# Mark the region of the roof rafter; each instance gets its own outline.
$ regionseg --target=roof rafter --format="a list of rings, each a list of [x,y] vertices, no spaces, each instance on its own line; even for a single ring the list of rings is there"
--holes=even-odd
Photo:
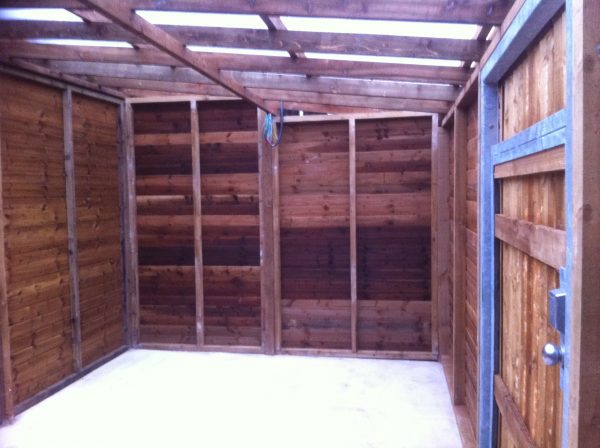
[[[383,20],[428,21],[434,22],[467,23],[497,25],[501,24],[512,2],[505,0],[463,0],[459,2],[444,0],[354,0],[344,1],[341,8],[339,0],[301,0],[286,2],[271,0],[229,0],[225,2],[221,0],[172,0],[168,2],[151,0],[134,0],[128,2],[132,8],[139,9],[228,13],[253,14],[272,16],[304,16]],[[80,7],[78,0],[4,0],[5,7],[55,7],[76,8]]]
[[[236,82],[227,78],[220,74],[218,66],[206,61],[195,53],[187,49],[183,43],[165,31],[143,19],[132,11],[131,7],[121,6],[120,1],[110,0],[80,0],[81,3],[97,11],[114,22],[119,24],[129,31],[140,37],[184,64],[194,69],[243,98],[251,102],[261,109],[271,111],[259,96],[255,95]]]

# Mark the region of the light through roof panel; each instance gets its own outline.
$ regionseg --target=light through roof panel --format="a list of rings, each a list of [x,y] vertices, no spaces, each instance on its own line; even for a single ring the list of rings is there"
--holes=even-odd
[[[64,39],[42,38],[37,38],[35,39],[28,39],[28,42],[40,44],[56,45],[79,46],[101,47],[124,48],[134,48],[130,43],[123,41],[109,41],[99,40],[77,39]]]
[[[423,22],[371,20],[325,18],[301,17],[284,16],[280,18],[288,30],[297,31],[342,33],[351,34],[365,34],[440,38],[473,39],[479,29],[478,25]]]
[[[258,15],[242,14],[231,14],[209,13],[171,11],[138,10],[135,12],[149,22],[156,25],[194,26],[203,27],[217,27],[230,28],[253,29],[267,29],[266,25]]]
[[[416,58],[394,57],[359,55],[330,53],[319,53],[308,52],[304,53],[307,58],[316,59],[325,59],[345,61],[371,62],[380,63],[405,64],[452,67],[459,67],[462,65],[462,61],[456,60],[444,60],[438,59]]]
[[[57,8],[0,8],[0,20],[20,20],[24,21],[28,20],[35,21],[51,21],[74,22],[83,22],[81,18],[65,9]]]
[[[200,52],[231,54],[263,56],[288,57],[289,59],[289,55],[287,52],[278,50],[268,50],[254,49],[238,48],[216,47],[199,46],[195,45],[190,45],[186,47],[191,51]]]

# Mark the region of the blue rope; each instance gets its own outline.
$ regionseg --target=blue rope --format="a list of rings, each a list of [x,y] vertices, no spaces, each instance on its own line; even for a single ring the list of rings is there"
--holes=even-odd
[[[281,99],[280,104],[280,119],[281,121],[278,134],[276,130],[276,124],[273,116],[270,112],[266,115],[265,120],[263,127],[263,139],[273,148],[279,145],[281,141],[283,136],[284,126],[284,111],[283,102]],[[272,139],[277,135],[275,140]]]

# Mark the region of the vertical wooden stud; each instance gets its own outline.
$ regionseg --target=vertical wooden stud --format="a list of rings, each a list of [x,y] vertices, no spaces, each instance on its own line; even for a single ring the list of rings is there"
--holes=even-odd
[[[124,102],[119,105],[119,111],[117,127],[118,139],[118,168],[119,190],[119,199],[120,221],[121,228],[120,237],[121,246],[123,282],[123,314],[124,344],[128,346],[130,339],[129,317],[130,311],[130,306],[128,286],[130,274],[127,262],[127,234],[128,230],[127,223],[127,177],[126,154],[124,112],[125,104]]]
[[[194,231],[195,277],[196,319],[196,340],[198,346],[203,346],[205,333],[204,318],[204,288],[203,283],[204,277],[202,243],[202,212],[201,173],[199,123],[197,105],[196,101],[190,101],[191,115],[191,141],[193,180],[193,197]]]
[[[443,356],[449,355],[451,347],[450,334],[450,308],[451,296],[449,272],[450,262],[450,233],[449,210],[450,193],[449,170],[449,151],[450,143],[449,132],[440,126],[440,119],[439,115],[434,115],[432,126],[432,339],[432,350]]]
[[[3,158],[6,152],[6,147],[5,142],[2,136],[1,121],[0,119],[0,219],[0,260],[0,349],[1,359],[0,378],[1,382],[0,393],[0,422],[11,421],[14,416],[14,397],[10,339],[8,308],[8,300],[5,249],[4,222],[3,194],[2,169]]]
[[[282,320],[281,297],[281,255],[280,232],[279,207],[280,188],[279,179],[279,146],[273,150],[272,156],[273,160],[272,170],[273,176],[273,228],[274,260],[274,287],[275,327],[275,340],[276,352],[282,349]]]
[[[273,206],[273,148],[265,144],[262,137],[262,127],[265,117],[264,111],[258,109],[257,119],[258,125],[259,179],[260,246],[261,278],[262,349],[265,354],[275,354],[275,317],[274,294],[274,229]]]
[[[129,345],[133,347],[139,343],[139,287],[138,264],[137,219],[136,191],[135,186],[135,155],[133,113],[131,104],[125,103],[121,109],[121,120],[122,126],[125,162],[124,177],[124,186],[126,197],[124,203],[126,208],[124,216],[125,226],[124,224],[125,247],[124,253],[126,274],[127,306],[128,331]]]
[[[453,247],[454,251],[452,263],[454,276],[453,283],[453,330],[452,369],[453,373],[452,396],[455,405],[462,405],[465,401],[465,383],[466,379],[465,372],[465,329],[466,259],[466,217],[467,195],[467,120],[466,111],[459,107],[456,111],[454,117],[454,221]]]
[[[567,274],[570,278],[568,296],[567,324],[566,359],[568,374],[565,398],[567,405],[563,414],[563,446],[576,447],[600,446],[600,301],[598,297],[600,286],[600,122],[600,38],[600,3],[596,1],[578,0],[567,0],[567,93],[569,116],[566,168],[567,202],[567,243],[568,257]]]
[[[73,134],[73,97],[71,89],[67,88],[63,93],[63,113],[64,147],[66,194],[67,225],[68,237],[71,309],[74,371],[78,372],[82,369],[80,306],[79,285],[78,245],[77,234],[77,205],[75,189],[75,168]]]
[[[356,124],[355,119],[349,119],[349,203],[350,225],[350,269],[351,291],[351,341],[352,351],[356,352],[358,347],[357,338],[358,307],[357,298],[357,228],[356,205]]]

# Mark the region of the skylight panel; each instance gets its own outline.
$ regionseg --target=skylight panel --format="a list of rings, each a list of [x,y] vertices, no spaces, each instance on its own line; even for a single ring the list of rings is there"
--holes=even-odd
[[[289,57],[289,55],[286,51],[274,50],[249,49],[243,48],[213,47],[190,45],[186,47],[191,51],[200,52],[216,53],[227,54],[250,55],[256,56]]]
[[[57,8],[0,8],[0,20],[20,20],[24,21],[28,20],[35,21],[51,21],[74,22],[83,22],[81,18],[65,9]]]
[[[98,40],[76,39],[63,39],[41,38],[37,38],[35,39],[28,39],[28,42],[40,44],[55,45],[80,46],[99,47],[124,48],[134,48],[130,43],[123,41],[112,41]]]
[[[462,61],[456,60],[429,59],[425,58],[386,57],[380,56],[356,55],[348,54],[326,53],[321,53],[305,52],[305,56],[310,59],[324,59],[346,61],[371,62],[379,63],[408,64],[432,66],[459,67],[462,65]]]
[[[247,29],[268,29],[266,25],[258,15],[242,14],[201,13],[197,12],[164,11],[144,10],[139,10],[135,12],[149,22],[156,25],[164,25],[187,26],[234,28]]]
[[[353,34],[363,34],[438,38],[473,39],[478,29],[478,25],[423,22],[371,20],[302,17],[281,16],[281,20],[289,31],[325,32]]]

